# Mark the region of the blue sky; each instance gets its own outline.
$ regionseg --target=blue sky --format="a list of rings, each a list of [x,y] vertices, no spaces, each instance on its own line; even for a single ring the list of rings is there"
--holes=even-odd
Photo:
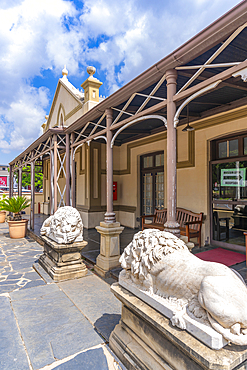
[[[0,71],[1,75],[0,104],[0,164],[7,164],[34,141],[41,133],[41,126],[45,121],[45,117],[49,112],[55,90],[65,63],[69,72],[68,79],[77,89],[87,77],[86,69],[87,65],[94,65],[97,70],[95,76],[104,82],[99,94],[108,96],[122,86],[186,41],[240,2],[233,0],[127,0],[77,0],[73,1],[57,0],[0,0]]]

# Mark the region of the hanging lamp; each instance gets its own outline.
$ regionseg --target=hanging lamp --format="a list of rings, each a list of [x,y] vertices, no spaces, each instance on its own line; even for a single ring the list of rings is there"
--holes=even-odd
[[[194,129],[194,127],[190,126],[189,123],[189,103],[187,106],[187,125],[181,130],[184,132],[189,131],[193,131]]]

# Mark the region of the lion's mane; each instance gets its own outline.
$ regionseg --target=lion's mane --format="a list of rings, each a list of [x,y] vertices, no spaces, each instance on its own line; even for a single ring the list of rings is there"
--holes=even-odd
[[[165,256],[174,252],[178,250],[184,250],[189,252],[187,246],[183,241],[172,234],[168,232],[156,230],[157,229],[146,229],[135,234],[133,239],[131,243],[126,247],[120,259],[121,267],[127,270],[130,270],[134,277],[141,280],[144,280],[151,269],[153,265],[159,261]]]

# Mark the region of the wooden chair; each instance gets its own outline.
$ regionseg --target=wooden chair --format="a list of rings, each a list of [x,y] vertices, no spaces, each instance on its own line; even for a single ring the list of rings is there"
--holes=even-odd
[[[213,228],[214,240],[221,241],[221,234],[224,233],[226,234],[226,238],[224,239],[228,240],[229,238],[229,219],[231,219],[227,217],[219,218],[218,213],[219,212],[215,211],[213,213]],[[223,221],[223,225],[222,223]]]
[[[142,230],[146,229],[147,228],[153,228],[158,229],[162,231],[164,230],[164,223],[166,222],[167,210],[165,209],[160,210],[156,209],[153,215],[147,215],[141,216],[142,222]],[[152,218],[152,219],[151,223],[145,223],[145,220],[149,218],[149,219]]]

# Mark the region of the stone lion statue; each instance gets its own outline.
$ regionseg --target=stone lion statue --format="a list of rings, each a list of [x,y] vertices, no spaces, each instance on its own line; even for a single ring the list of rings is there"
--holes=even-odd
[[[149,229],[139,232],[135,235],[132,241],[125,249],[120,259],[121,264],[124,270],[120,273],[119,282],[121,281],[121,274],[129,275],[127,277],[141,289],[164,298],[173,299],[184,300],[187,312],[191,312],[195,318],[199,318],[204,315],[208,323],[228,341],[238,345],[247,345],[247,289],[245,284],[230,268],[218,263],[202,261],[194,255],[190,253],[184,242],[170,233],[153,229]],[[182,316],[174,314],[171,320],[172,324],[184,329],[186,325]]]
[[[83,241],[83,226],[80,214],[76,209],[70,206],[65,206],[58,209],[55,214],[46,219],[43,224],[40,230],[40,234],[46,236],[51,239],[60,244],[64,244]]]

